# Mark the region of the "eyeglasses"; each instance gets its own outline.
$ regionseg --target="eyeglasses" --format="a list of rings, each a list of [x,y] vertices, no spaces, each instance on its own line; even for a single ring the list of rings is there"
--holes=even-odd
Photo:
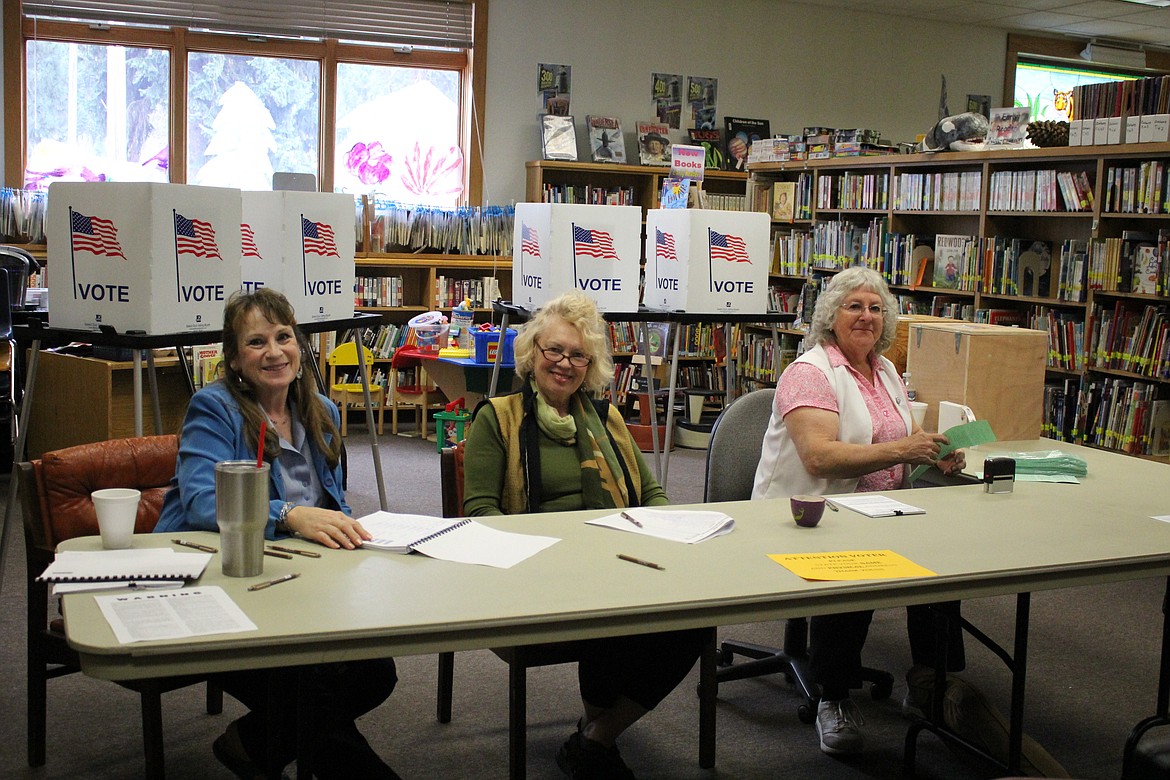
[[[868,311],[872,315],[876,317],[883,316],[885,309],[881,306],[876,304],[867,306],[859,302],[854,301],[846,304],[842,304],[840,308],[856,316],[860,316],[864,311]]]
[[[537,344],[537,347],[544,357],[553,364],[557,364],[567,359],[570,365],[574,367],[581,368],[588,367],[594,361],[591,357],[578,353],[567,354],[559,348],[545,348]]]

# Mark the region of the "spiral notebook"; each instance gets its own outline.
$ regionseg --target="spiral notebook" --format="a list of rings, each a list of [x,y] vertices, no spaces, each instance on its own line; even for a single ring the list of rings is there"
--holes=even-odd
[[[466,518],[446,518],[379,511],[358,519],[364,528],[374,537],[361,546],[404,554],[416,551],[431,557],[449,561],[508,568],[557,542],[558,538],[501,531]]]
[[[212,557],[211,553],[177,552],[170,548],[137,549],[88,551],[65,551],[57,553],[54,560],[36,580],[41,582],[66,583],[119,581],[188,580],[200,577]]]

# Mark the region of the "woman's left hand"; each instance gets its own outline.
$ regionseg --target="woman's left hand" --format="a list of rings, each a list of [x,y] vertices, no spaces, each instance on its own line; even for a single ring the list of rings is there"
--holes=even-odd
[[[941,472],[946,475],[956,474],[962,471],[966,466],[965,456],[962,450],[955,450],[936,462],[936,465]]]
[[[316,507],[296,506],[287,514],[286,521],[288,527],[302,537],[334,549],[354,549],[360,546],[363,541],[371,539],[372,535],[356,520],[339,511]]]

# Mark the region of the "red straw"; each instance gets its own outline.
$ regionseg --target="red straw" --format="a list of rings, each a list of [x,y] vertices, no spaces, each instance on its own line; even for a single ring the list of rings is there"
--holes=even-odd
[[[256,465],[258,469],[263,467],[263,456],[267,426],[267,420],[262,420],[259,431],[258,453]]]

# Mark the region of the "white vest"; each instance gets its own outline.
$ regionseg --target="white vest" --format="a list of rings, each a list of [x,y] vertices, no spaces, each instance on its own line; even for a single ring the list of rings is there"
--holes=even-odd
[[[785,423],[774,407],[763,442],[761,456],[756,472],[752,498],[776,498],[797,495],[828,495],[855,492],[859,478],[816,478],[804,468]],[[871,444],[873,439],[873,423],[863,396],[847,366],[832,367],[823,345],[817,345],[795,361],[812,364],[824,373],[837,400],[839,420],[839,441],[858,444]],[[912,430],[912,419],[896,369],[888,359],[879,356],[877,375],[886,388],[905,424],[907,432]]]

